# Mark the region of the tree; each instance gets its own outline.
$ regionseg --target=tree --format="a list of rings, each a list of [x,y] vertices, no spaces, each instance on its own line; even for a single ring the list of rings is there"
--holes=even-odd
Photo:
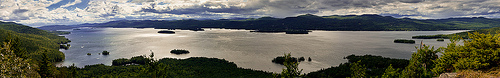
[[[11,78],[9,77],[18,78],[22,78],[31,77],[36,78],[41,76],[35,71],[35,66],[34,65],[29,63],[29,59],[24,59],[16,56],[12,47],[13,46],[11,42],[12,42],[12,40],[11,38],[7,38],[3,44],[1,45],[0,52],[1,57],[0,58],[0,68],[1,66],[0,73],[0,77],[5,78]]]
[[[422,44],[418,50],[417,51],[417,52],[412,54],[412,57],[408,66],[402,71],[400,76],[402,77],[421,78],[428,78],[432,77],[432,75],[430,71],[433,67],[434,63],[433,61],[439,57],[435,54],[441,51],[440,49],[434,49],[434,47],[430,48],[429,47],[429,46]]]
[[[288,78],[303,77],[303,75],[301,75],[302,69],[299,70],[298,67],[299,63],[296,61],[292,61],[292,58],[289,52],[288,54],[284,54],[285,61],[283,62],[285,67],[287,67],[282,70],[281,74],[276,75],[275,73],[275,77],[280,78],[278,77],[284,78]]]
[[[468,35],[469,39],[463,39],[458,36],[453,37],[453,38],[449,40],[451,41],[446,48],[442,48],[445,49],[440,58],[436,60],[435,68],[431,70],[437,74],[445,72],[450,72],[458,70],[465,70],[469,69],[473,70],[488,69],[493,67],[497,67],[500,63],[500,49],[500,38],[500,34],[490,35],[492,34],[480,34],[476,32],[474,33],[468,33]],[[465,44],[461,45],[456,44],[460,41],[463,41],[464,43]]]
[[[360,64],[361,62],[361,60],[358,61],[353,63],[350,63],[351,77],[352,78],[364,78],[366,76],[366,72],[367,70],[365,66]]]
[[[384,75],[383,73],[382,78],[398,78],[400,73],[399,72],[400,69],[399,68],[395,69],[391,66],[393,65],[391,63],[386,69]]]
[[[39,71],[38,71],[41,76],[42,77],[44,78],[53,77],[53,69],[54,69],[52,65],[52,62],[50,60],[48,54],[47,56],[47,52],[46,49],[43,53],[42,51],[42,60],[39,65],[40,65],[40,67]]]

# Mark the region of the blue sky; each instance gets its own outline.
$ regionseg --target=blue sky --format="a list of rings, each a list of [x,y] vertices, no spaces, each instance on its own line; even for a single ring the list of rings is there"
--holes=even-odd
[[[500,0],[0,0],[0,21],[15,22],[31,26],[56,25],[66,25],[86,23],[99,23],[117,20],[168,20],[191,19],[206,19],[257,18],[267,16],[280,18],[289,17],[305,14],[312,14],[321,16],[336,15],[350,15],[373,14],[378,14],[386,16],[392,16],[400,18],[431,19],[453,18],[460,17],[477,17],[500,18]]]

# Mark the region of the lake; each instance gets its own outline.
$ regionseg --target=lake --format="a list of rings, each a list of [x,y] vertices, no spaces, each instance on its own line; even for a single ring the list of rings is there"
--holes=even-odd
[[[439,42],[434,39],[415,39],[417,44],[392,43],[394,39],[411,39],[411,36],[418,35],[450,34],[464,31],[466,30],[452,31],[314,31],[307,34],[262,33],[250,32],[246,30],[212,29],[205,29],[205,31],[174,30],[176,34],[162,34],[156,33],[161,29],[144,28],[146,29],[126,28],[81,28],[81,30],[66,30],[72,33],[65,36],[72,41],[70,50],[61,50],[66,56],[66,60],[57,64],[67,66],[74,64],[79,67],[87,65],[100,64],[111,65],[113,59],[124,58],[129,58],[140,55],[148,55],[153,51],[156,59],[165,58],[178,58],[183,59],[191,57],[210,57],[224,59],[234,63],[243,68],[248,68],[272,72],[280,72],[284,66],[270,62],[272,59],[278,56],[282,56],[286,53],[290,53],[294,57],[310,57],[312,61],[300,62],[299,68],[306,73],[335,66],[348,61],[344,57],[352,54],[359,55],[365,55],[367,54],[393,58],[407,59],[411,58],[411,54],[416,51],[415,46],[419,46],[421,40],[424,44],[438,47],[445,46],[450,41]],[[188,54],[176,55],[169,52],[174,49],[185,49],[191,52]],[[110,55],[99,55],[103,50],[109,51]],[[93,55],[86,55],[90,53]]]

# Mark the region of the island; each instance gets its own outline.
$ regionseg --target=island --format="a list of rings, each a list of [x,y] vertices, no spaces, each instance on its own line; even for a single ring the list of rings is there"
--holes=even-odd
[[[266,33],[278,33],[287,32],[284,30],[253,30],[255,31],[251,31],[249,32],[253,32]]]
[[[103,51],[102,54],[105,55],[109,55],[109,52],[107,51]]]
[[[275,58],[271,61],[274,63],[275,63],[279,64],[284,65],[285,59],[285,57],[283,56],[279,56]],[[292,60],[290,61],[295,62],[300,62],[305,61],[305,58],[304,57],[300,57],[299,59],[295,57],[291,57]]]
[[[307,34],[312,31],[304,30],[291,30],[289,31],[284,32],[287,34]]]
[[[438,39],[436,40],[438,41],[444,41],[444,39],[442,38]]]
[[[267,33],[281,33],[285,32],[287,34],[307,34],[312,31],[306,30],[267,30],[263,29],[265,30],[259,30],[249,31],[252,32]]]
[[[416,42],[413,40],[401,39],[398,39],[394,40],[394,43],[405,43],[414,44]]]
[[[172,50],[171,49],[170,53],[179,55],[180,54],[184,54],[191,53],[187,50],[176,49]]]
[[[162,30],[160,31],[158,31],[158,33],[169,34],[175,34],[175,32],[174,31]]]

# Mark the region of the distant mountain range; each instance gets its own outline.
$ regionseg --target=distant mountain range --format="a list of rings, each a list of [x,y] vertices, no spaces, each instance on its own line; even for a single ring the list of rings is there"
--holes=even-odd
[[[268,17],[243,19],[242,18],[236,19],[203,20],[195,20],[191,19],[187,20],[126,20],[112,21],[105,23],[100,23],[88,24],[90,23],[75,25],[56,25],[39,27],[40,29],[47,30],[69,29],[77,27],[104,27],[127,28],[146,28],[169,29],[185,29],[208,28],[242,29],[257,30],[321,30],[344,31],[426,31],[449,30],[475,30],[496,27],[500,27],[500,19],[492,19],[480,17],[464,18],[435,19],[424,20],[405,18],[395,18],[388,16],[373,15],[369,14],[361,15],[347,15],[341,16],[337,15],[327,16],[319,16],[308,14],[295,17],[279,18]]]

